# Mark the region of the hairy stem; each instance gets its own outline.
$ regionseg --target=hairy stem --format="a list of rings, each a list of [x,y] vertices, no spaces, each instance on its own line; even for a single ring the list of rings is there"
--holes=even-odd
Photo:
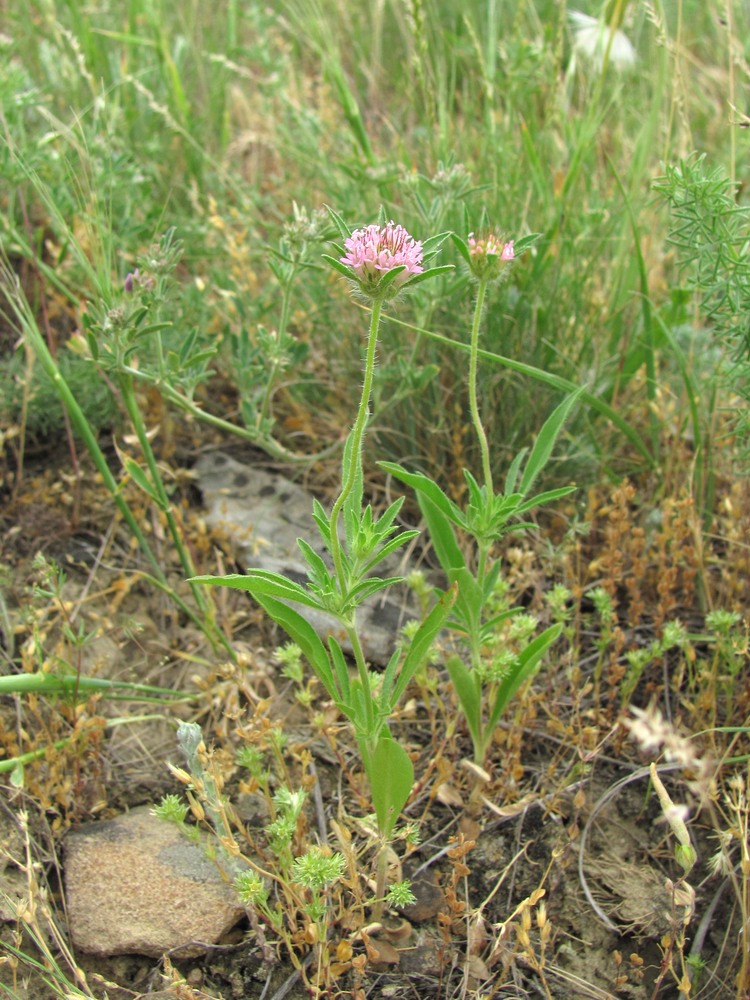
[[[488,442],[480,417],[477,400],[478,342],[482,311],[487,287],[487,280],[479,281],[471,333],[469,383],[469,402],[472,421],[478,438],[481,452],[484,481],[488,498],[492,496],[494,490],[490,463]]]
[[[349,453],[348,469],[346,466],[346,450],[342,491],[333,506],[330,517],[331,553],[342,593],[348,588],[348,580],[345,572],[338,533],[338,520],[345,503],[354,488],[357,478],[361,474],[362,462],[362,445],[369,413],[369,407],[372,389],[378,330],[383,302],[382,298],[376,298],[373,302],[364,373],[363,388],[357,417],[351,435],[351,447]]]

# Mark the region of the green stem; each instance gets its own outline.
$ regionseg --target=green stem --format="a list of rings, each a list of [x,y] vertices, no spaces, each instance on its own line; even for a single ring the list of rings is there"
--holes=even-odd
[[[479,281],[471,331],[469,369],[469,402],[471,416],[480,446],[486,501],[489,510],[493,501],[494,488],[487,437],[480,416],[477,397],[478,358],[479,354],[478,344],[481,320],[488,282],[486,279]],[[483,768],[486,755],[488,735],[485,730],[483,711],[484,700],[481,696],[481,647],[480,636],[475,629],[469,636],[472,677],[479,690],[477,728],[474,740],[474,750],[475,762]],[[482,594],[484,591],[485,575],[490,549],[490,543],[477,538],[478,555],[477,559],[476,580]]]
[[[119,382],[122,398],[139,442],[140,448],[148,467],[156,501],[159,508],[164,514],[185,575],[189,577],[197,575],[195,567],[189,554],[184,545],[171,508],[171,502],[167,494],[148,436],[134,389],[133,381],[129,374],[120,374]],[[193,591],[196,602],[201,611],[205,611],[205,594],[194,584]]]
[[[360,682],[363,688],[364,700],[367,718],[366,723],[366,732],[371,735],[375,730],[375,713],[373,701],[370,691],[370,679],[367,669],[367,665],[355,621],[357,612],[353,612],[351,623],[345,626],[347,636],[351,644]]]
[[[480,418],[477,399],[478,342],[480,325],[487,284],[486,280],[479,281],[471,334],[469,382],[469,400],[471,416],[478,438],[481,452],[484,480],[488,501],[494,493],[487,438]]]
[[[150,564],[160,585],[182,611],[191,614],[188,608],[168,584],[161,566],[124,498],[101,450],[95,435],[75,397],[62,375],[38,327],[27,301],[15,283],[15,275],[4,275],[7,281],[6,296],[43,369],[50,379],[68,414],[75,430],[83,441],[105,485],[133,536]]]
[[[62,739],[17,756],[0,760],[0,774],[9,773],[19,767],[23,767],[45,756],[51,748],[60,749],[72,744],[76,736]],[[138,716],[132,715],[120,718],[114,718],[106,720],[105,728],[109,729],[121,725],[135,724],[147,721],[165,721],[165,716],[161,713]]]
[[[348,581],[344,568],[338,532],[338,519],[345,503],[353,490],[362,465],[362,444],[369,413],[369,406],[372,389],[378,330],[383,302],[382,298],[377,298],[373,301],[365,365],[363,387],[358,413],[350,439],[351,443],[348,459],[348,468],[343,469],[343,483],[342,490],[331,511],[330,519],[331,553],[341,589],[343,594],[348,588]]]
[[[138,379],[156,387],[165,398],[196,418],[210,425],[246,440],[263,449],[271,456],[284,461],[297,462],[314,462],[326,458],[340,446],[338,441],[315,454],[301,455],[289,451],[267,435],[260,434],[254,429],[240,427],[204,410],[192,400],[158,377],[125,365],[122,370]]]

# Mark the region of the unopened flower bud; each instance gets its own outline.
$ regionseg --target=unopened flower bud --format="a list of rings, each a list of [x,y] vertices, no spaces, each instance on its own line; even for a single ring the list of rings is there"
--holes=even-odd
[[[513,240],[504,244],[492,234],[482,238],[476,238],[474,233],[470,233],[467,242],[469,257],[469,266],[473,275],[480,280],[493,280],[502,274],[508,262],[512,261],[515,257]]]

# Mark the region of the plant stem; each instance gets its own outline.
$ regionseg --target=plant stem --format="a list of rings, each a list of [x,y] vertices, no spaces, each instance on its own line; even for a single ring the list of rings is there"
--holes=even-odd
[[[85,444],[95,466],[128,527],[151,566],[158,584],[170,597],[180,610],[197,622],[196,616],[168,583],[162,568],[134,515],[123,496],[102,452],[95,435],[84,413],[61,373],[39,329],[26,299],[18,286],[17,277],[3,267],[2,276],[5,286],[4,291],[20,325],[43,369],[48,376],[70,417],[72,425]]]
[[[487,286],[487,280],[480,280],[478,287],[471,334],[469,382],[469,400],[471,416],[479,442],[482,459],[484,482],[488,500],[492,496],[494,491],[487,438],[480,418],[477,399],[478,344],[480,323]]]
[[[164,397],[197,419],[250,442],[264,450],[275,459],[292,462],[314,462],[326,458],[340,446],[338,441],[317,453],[303,455],[288,451],[271,437],[252,428],[241,427],[203,409],[191,399],[157,376],[124,365],[122,369],[140,380],[156,387]]]
[[[375,901],[372,910],[371,916],[373,921],[379,921],[382,917],[383,912],[387,877],[389,840],[384,840],[380,845],[378,850],[376,870],[376,878]]]
[[[364,373],[363,389],[356,421],[345,450],[342,472],[343,486],[340,494],[333,506],[330,517],[331,552],[342,593],[348,589],[348,580],[345,572],[338,533],[338,519],[344,505],[351,493],[362,468],[362,444],[369,413],[369,406],[372,389],[377,336],[383,302],[382,297],[373,300]]]
[[[368,734],[375,732],[375,714],[373,700],[370,691],[370,678],[368,674],[366,661],[356,625],[353,620],[351,625],[346,625],[346,632],[352,648],[360,682],[363,688],[363,697],[367,718],[367,730]],[[356,611],[352,617],[356,616]]]
[[[486,503],[489,510],[493,502],[494,488],[487,437],[480,417],[477,396],[478,356],[478,343],[481,320],[488,282],[485,278],[479,280],[470,340],[469,401],[471,416],[480,446]],[[481,668],[481,652],[480,635],[474,631],[469,635],[472,676],[478,689],[479,716],[477,720],[477,730],[474,740],[474,759],[476,764],[483,767],[486,755],[488,735],[485,731],[482,705],[480,672]],[[487,541],[477,538],[478,555],[477,559],[476,578],[480,591],[484,592],[486,568],[491,545]]]

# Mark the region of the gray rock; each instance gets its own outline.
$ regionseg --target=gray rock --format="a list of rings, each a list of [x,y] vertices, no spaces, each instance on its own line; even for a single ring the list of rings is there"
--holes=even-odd
[[[281,573],[297,582],[305,582],[307,568],[297,544],[297,538],[302,537],[320,555],[329,561],[312,516],[313,498],[307,491],[281,474],[242,464],[222,452],[204,454],[196,464],[198,482],[207,510],[207,524],[230,539],[239,562],[247,568],[252,567]],[[399,585],[366,601],[358,613],[358,628],[367,659],[385,665],[393,651],[404,623],[415,616],[412,593],[405,586]],[[302,606],[295,606],[323,638],[333,632],[347,650],[347,644],[335,619]],[[379,575],[405,575],[398,558],[378,569]]]
[[[64,870],[69,927],[74,946],[87,953],[102,955],[133,954],[160,957],[167,951],[179,959],[201,955],[238,922],[244,911],[231,885],[224,880],[216,864],[209,859],[201,846],[188,840],[174,824],[153,817],[147,808],[139,808],[106,822],[90,824],[66,835]]]

